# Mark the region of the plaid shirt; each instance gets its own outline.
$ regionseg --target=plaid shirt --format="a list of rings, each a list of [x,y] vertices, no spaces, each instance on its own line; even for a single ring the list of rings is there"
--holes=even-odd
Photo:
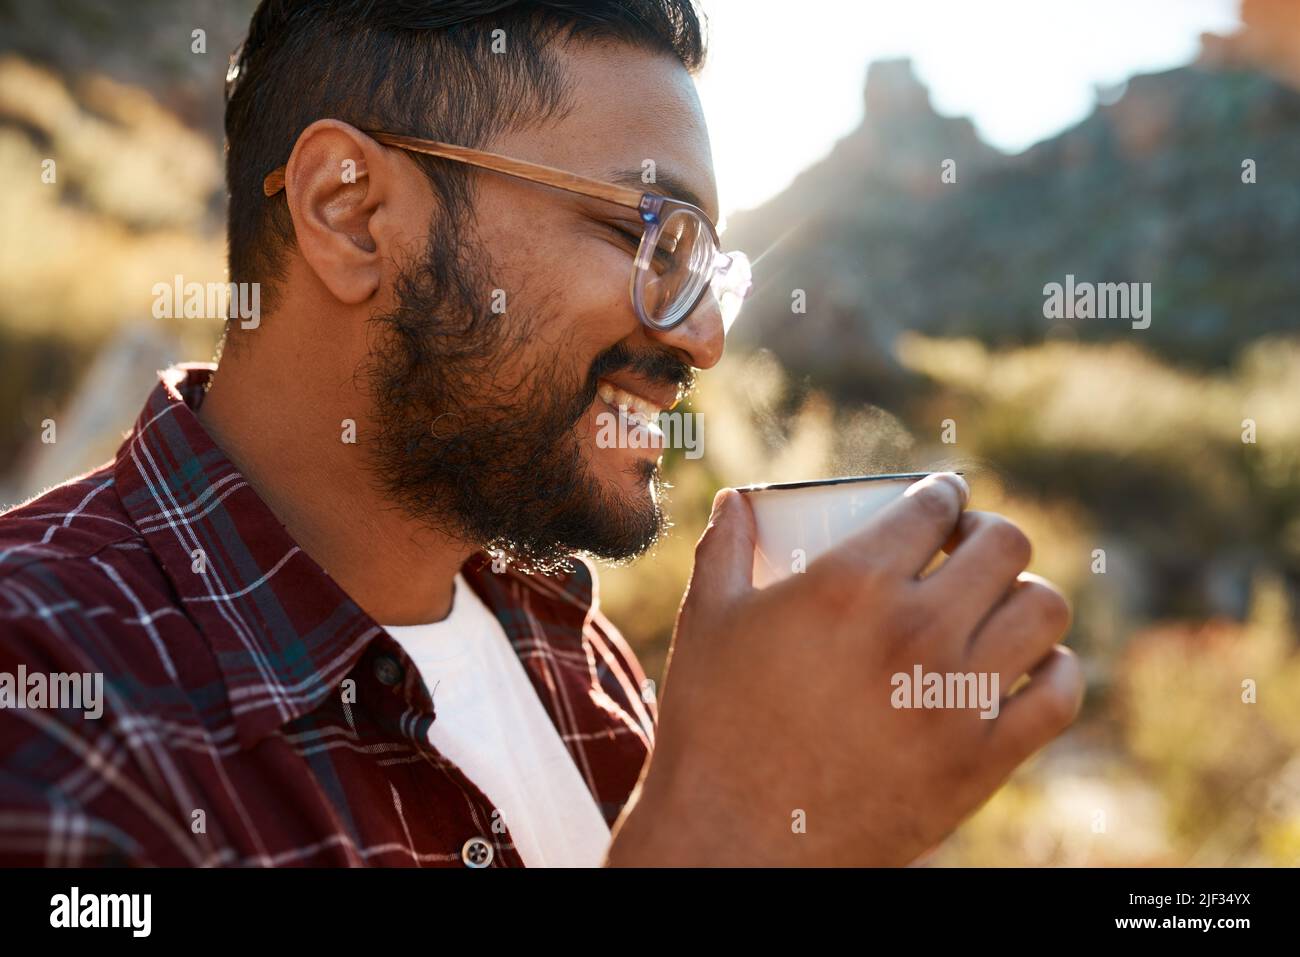
[[[104,712],[96,721],[75,709],[0,707],[0,865],[522,865],[507,827],[487,795],[427,742],[436,708],[407,654],[293,540],[194,415],[213,367],[194,364],[166,371],[113,462],[0,516],[0,674],[103,673]],[[597,611],[594,574],[584,562],[564,577],[495,573],[481,552],[463,567],[464,576],[498,619],[607,822],[615,822],[653,745],[655,706],[642,700],[643,671],[620,635]]]

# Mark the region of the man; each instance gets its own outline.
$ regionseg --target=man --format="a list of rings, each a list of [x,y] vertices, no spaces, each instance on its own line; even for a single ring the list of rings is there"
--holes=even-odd
[[[743,293],[743,263],[712,248],[716,203],[709,144],[691,76],[703,58],[699,19],[687,0],[509,3],[264,0],[232,71],[227,112],[230,280],[261,285],[261,322],[229,324],[219,371],[193,365],[167,371],[113,462],[0,518],[0,672],[104,676],[102,717],[68,706],[0,709],[0,855],[6,863],[252,865],[905,864],[935,844],[1076,714],[1080,670],[1060,646],[1068,606],[1049,585],[1026,574],[1028,541],[1004,518],[965,511],[966,484],[951,474],[921,482],[862,533],[785,583],[752,588],[753,521],[741,495],[719,493],[680,614],[660,713],[642,692],[643,671],[597,607],[594,572],[578,554],[627,560],[648,549],[664,527],[655,448],[607,448],[596,439],[602,413],[639,419],[669,405],[723,354],[724,317]],[[890,676],[913,668],[1029,678],[990,721],[971,711],[892,708]],[[941,548],[951,557],[923,577]]]

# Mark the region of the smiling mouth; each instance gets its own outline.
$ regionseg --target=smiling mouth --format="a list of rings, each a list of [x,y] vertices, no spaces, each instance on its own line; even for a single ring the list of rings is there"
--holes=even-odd
[[[662,434],[657,423],[658,416],[664,408],[648,398],[629,392],[614,385],[603,378],[597,385],[597,394],[610,408],[626,418],[631,424],[645,429],[653,433]]]

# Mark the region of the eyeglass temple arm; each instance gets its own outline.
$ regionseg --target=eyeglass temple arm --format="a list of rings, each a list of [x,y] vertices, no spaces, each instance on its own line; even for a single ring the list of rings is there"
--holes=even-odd
[[[373,139],[388,146],[460,162],[575,193],[601,199],[631,208],[639,208],[643,193],[637,190],[608,183],[540,164],[517,160],[489,152],[411,137],[375,131],[366,131]],[[264,194],[269,197],[274,195],[285,186],[285,167],[281,166],[266,176],[263,185]]]

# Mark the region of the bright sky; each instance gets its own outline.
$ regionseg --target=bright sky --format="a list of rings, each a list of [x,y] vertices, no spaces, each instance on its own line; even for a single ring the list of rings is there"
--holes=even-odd
[[[697,82],[709,125],[723,213],[751,207],[775,194],[860,122],[866,65],[874,60],[907,55],[940,114],[970,116],[986,142],[1015,153],[1083,119],[1094,105],[1096,86],[1111,87],[1137,73],[1152,72],[1183,64],[1196,56],[1201,32],[1230,33],[1239,25],[1236,0],[805,0],[792,4],[775,0],[701,0],[710,22],[710,59]]]

